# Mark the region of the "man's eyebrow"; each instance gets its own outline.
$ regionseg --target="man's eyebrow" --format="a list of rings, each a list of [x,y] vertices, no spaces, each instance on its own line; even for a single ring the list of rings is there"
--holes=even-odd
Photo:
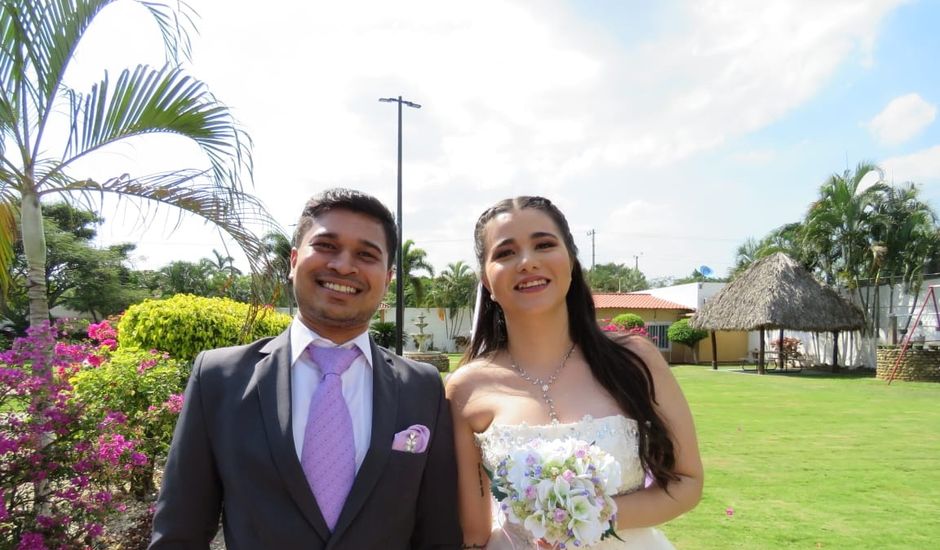
[[[367,239],[359,239],[359,243],[363,246],[373,249],[380,253],[385,253],[385,251],[379,244]],[[315,238],[322,238],[338,240],[340,237],[338,233],[327,231],[315,233],[310,237]]]
[[[375,249],[378,253],[383,254],[385,253],[385,250],[378,244],[372,241],[365,239],[360,239],[360,244],[369,248]]]

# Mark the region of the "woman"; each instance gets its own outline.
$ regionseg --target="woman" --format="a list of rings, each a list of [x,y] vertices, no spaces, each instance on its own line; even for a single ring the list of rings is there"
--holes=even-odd
[[[628,549],[666,549],[673,548],[660,532],[652,528],[693,508],[700,499],[703,476],[692,416],[680,388],[656,347],[642,336],[610,338],[597,325],[592,298],[577,258],[577,250],[565,217],[549,200],[539,197],[519,197],[499,202],[481,215],[475,227],[475,249],[481,268],[481,296],[472,339],[462,365],[446,382],[454,419],[458,469],[459,507],[465,548],[533,548],[547,546],[522,526],[493,512],[488,475],[505,456],[537,440],[575,438],[596,444],[620,462],[622,483],[607,492],[615,495],[617,538],[607,537],[593,548]]]

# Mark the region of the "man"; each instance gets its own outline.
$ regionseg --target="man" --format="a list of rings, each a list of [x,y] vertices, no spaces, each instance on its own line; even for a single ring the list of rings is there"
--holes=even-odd
[[[387,291],[398,246],[395,223],[388,209],[373,197],[354,191],[334,188],[308,201],[295,231],[290,274],[299,311],[288,330],[278,336],[247,345],[203,352],[196,358],[167,461],[161,493],[156,506],[151,549],[206,548],[216,533],[221,512],[226,545],[231,550],[457,548],[462,543],[456,512],[456,476],[451,421],[439,374],[431,366],[402,359],[377,346],[368,335],[369,322]]]

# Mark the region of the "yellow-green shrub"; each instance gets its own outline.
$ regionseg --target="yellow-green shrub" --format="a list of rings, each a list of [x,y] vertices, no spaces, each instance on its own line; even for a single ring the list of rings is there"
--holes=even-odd
[[[209,298],[180,294],[167,299],[146,301],[128,308],[122,318],[118,328],[120,346],[147,349],[156,349],[167,352],[173,357],[191,362],[199,352],[209,349],[246,343],[262,337],[275,335],[286,329],[290,322],[290,316],[265,308],[259,311],[249,333],[243,335],[243,328],[249,313],[249,305],[226,298]]]

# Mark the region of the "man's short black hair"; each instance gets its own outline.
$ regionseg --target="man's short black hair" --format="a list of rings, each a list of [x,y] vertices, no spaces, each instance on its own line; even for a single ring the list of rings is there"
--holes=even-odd
[[[381,224],[385,234],[388,256],[388,268],[391,269],[395,262],[398,245],[397,228],[393,215],[379,200],[372,196],[355,190],[340,188],[332,188],[324,191],[309,199],[304,208],[296,227],[293,238],[293,244],[295,248],[300,247],[302,239],[312,225],[316,217],[332,210],[344,210],[365,215],[374,219]]]

